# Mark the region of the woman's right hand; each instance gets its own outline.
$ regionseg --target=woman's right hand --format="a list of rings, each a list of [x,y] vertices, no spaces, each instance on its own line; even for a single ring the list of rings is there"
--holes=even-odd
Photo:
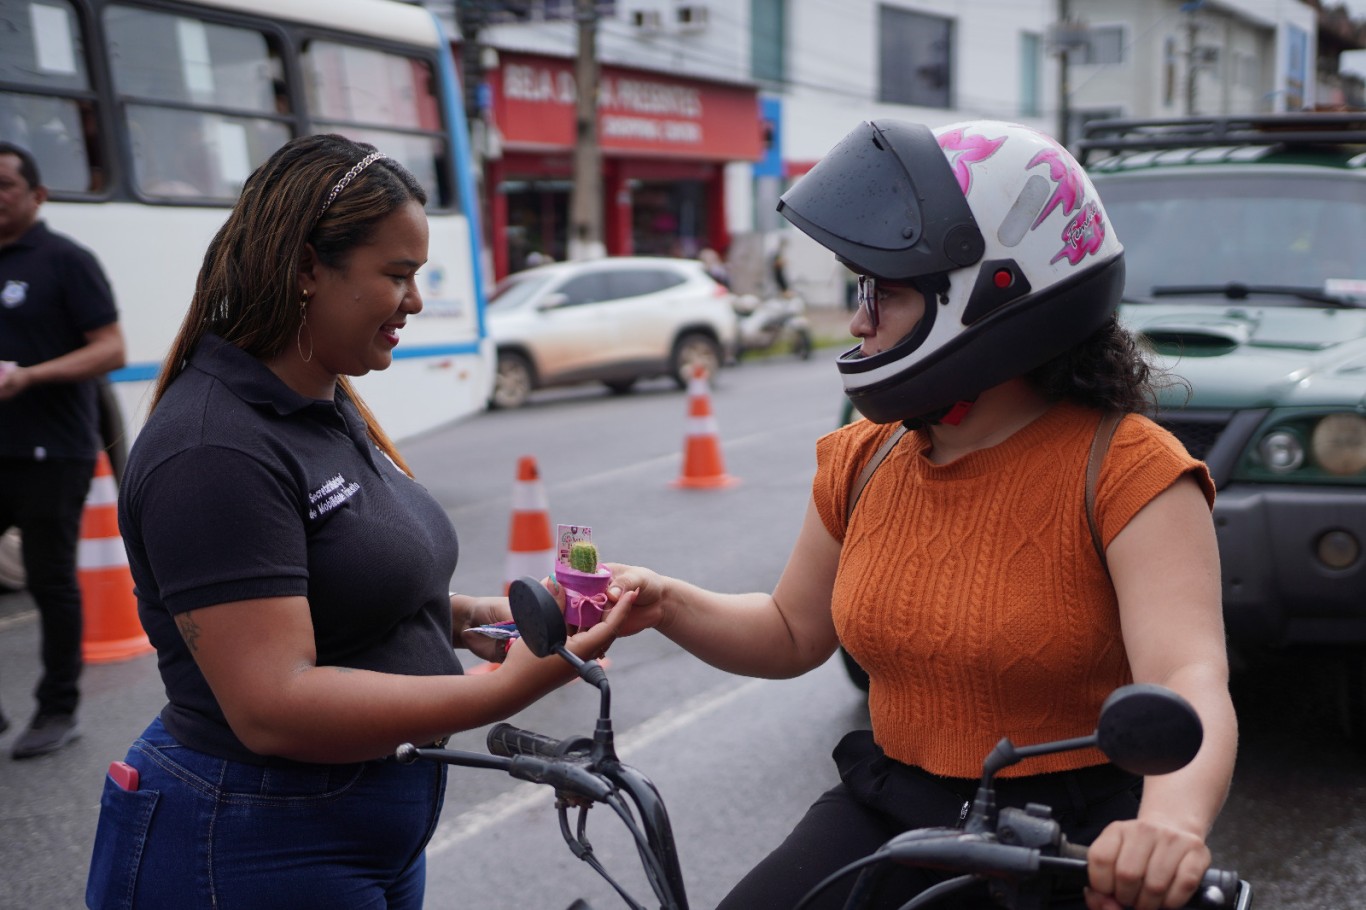
[[[607,591],[609,603],[617,604],[629,594],[634,594],[634,603],[618,634],[625,636],[633,635],[643,630],[658,627],[665,621],[664,599],[665,583],[664,577],[648,568],[607,562],[604,566],[614,575]]]

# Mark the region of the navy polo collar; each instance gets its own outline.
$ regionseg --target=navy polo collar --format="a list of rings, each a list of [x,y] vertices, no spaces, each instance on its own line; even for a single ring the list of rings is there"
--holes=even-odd
[[[212,333],[206,333],[199,342],[190,360],[191,365],[218,380],[242,401],[260,407],[268,407],[284,417],[310,408],[317,414],[328,413],[335,420],[345,421],[335,403],[331,401],[313,399],[302,395],[290,388],[259,359]]]
[[[51,233],[43,220],[37,220],[22,234],[11,242],[0,247],[6,250],[20,248],[38,248]]]

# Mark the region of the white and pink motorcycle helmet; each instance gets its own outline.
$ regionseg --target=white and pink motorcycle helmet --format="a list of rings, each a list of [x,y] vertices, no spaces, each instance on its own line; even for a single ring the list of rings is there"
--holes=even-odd
[[[1018,124],[977,120],[934,129],[905,121],[880,120],[861,123],[780,199],[778,211],[858,274],[891,283],[912,284],[926,295],[926,315],[911,333],[885,352],[864,358],[856,346],[837,359],[847,396],[862,414],[877,423],[935,421],[960,402],[969,402],[986,389],[1028,372],[1073,347],[1101,328],[1119,304],[1124,284],[1124,254],[1093,185],[1073,156],[1049,136]]]

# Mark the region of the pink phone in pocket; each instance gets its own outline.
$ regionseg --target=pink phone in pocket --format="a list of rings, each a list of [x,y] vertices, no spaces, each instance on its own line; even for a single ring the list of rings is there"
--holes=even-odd
[[[112,761],[109,767],[108,774],[120,788],[126,791],[137,791],[139,787],[139,774],[136,768],[123,761]]]

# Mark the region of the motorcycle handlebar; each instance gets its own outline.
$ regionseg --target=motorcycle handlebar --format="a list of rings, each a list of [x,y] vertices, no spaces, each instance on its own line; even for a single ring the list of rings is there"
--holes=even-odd
[[[1240,887],[1240,879],[1236,871],[1222,870],[1211,867],[1203,875],[1195,893],[1185,906],[1189,908],[1204,908],[1208,910],[1222,910],[1235,907]],[[1041,857],[1041,866],[1053,866],[1070,869],[1072,878],[1080,885],[1086,885],[1088,847],[1064,842],[1060,850],[1061,856],[1055,858]]]
[[[895,838],[882,848],[885,858],[906,865],[940,869],[944,871],[1006,877],[1029,876],[1038,873],[1050,873],[1059,883],[1078,888],[1087,884],[1086,846],[1064,844],[1061,856],[1044,856],[1036,848],[1002,844],[994,840],[959,832],[913,831]],[[1197,890],[1186,906],[1206,910],[1234,910],[1239,893],[1240,879],[1235,872],[1210,868],[1205,874]]]
[[[551,786],[558,791],[576,794],[594,801],[603,802],[612,796],[613,789],[606,781],[579,764],[561,759],[544,759],[527,755],[519,755],[511,758],[507,773],[519,779]]]
[[[581,737],[559,740],[507,724],[497,724],[488,734],[489,755],[437,748],[418,748],[406,743],[396,749],[395,758],[402,763],[411,763],[422,758],[460,766],[490,768],[504,771],[512,777],[531,782],[548,785],[563,793],[572,793],[593,801],[604,802],[613,797],[614,789],[609,780],[589,767],[587,751],[592,742]]]
[[[536,732],[520,728],[508,723],[497,723],[487,733],[487,747],[492,754],[506,757],[529,756],[550,759],[563,757],[570,750],[566,747],[574,740],[561,740]]]

